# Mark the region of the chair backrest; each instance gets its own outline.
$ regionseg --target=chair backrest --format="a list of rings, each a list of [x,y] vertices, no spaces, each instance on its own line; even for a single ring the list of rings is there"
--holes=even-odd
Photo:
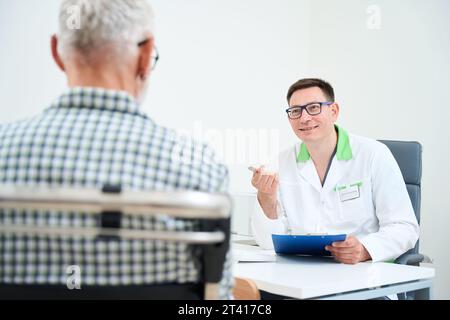
[[[0,209],[52,210],[59,212],[74,210],[99,215],[101,227],[82,227],[84,228],[19,225],[15,223],[0,223],[0,236],[11,235],[54,236],[66,238],[79,237],[94,239],[102,238],[113,241],[118,239],[131,240],[159,240],[181,242],[200,247],[202,276],[199,284],[158,284],[123,286],[83,286],[82,290],[69,290],[63,285],[10,285],[0,282],[0,299],[20,298],[37,299],[57,297],[63,299],[209,299],[218,299],[219,283],[222,276],[225,257],[229,247],[231,201],[229,196],[224,194],[212,194],[194,191],[150,192],[122,191],[120,187],[106,186],[102,190],[92,189],[47,188],[37,187],[20,187],[8,185],[0,185]],[[200,220],[201,231],[167,231],[124,229],[120,227],[122,213],[139,216],[163,214],[176,218]]]
[[[378,140],[383,143],[389,148],[397,162],[402,173],[403,177],[418,223],[420,224],[421,191],[422,163],[422,146],[419,142],[411,141],[404,141]],[[418,253],[419,247],[419,240],[415,247],[408,252],[412,253]]]

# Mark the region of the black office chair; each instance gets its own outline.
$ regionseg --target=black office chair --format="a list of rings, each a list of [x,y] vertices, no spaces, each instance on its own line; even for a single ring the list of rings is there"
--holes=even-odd
[[[397,162],[402,173],[407,189],[418,222],[420,225],[421,188],[422,164],[422,147],[419,142],[409,141],[378,140],[389,148]],[[422,262],[430,262],[430,259],[426,255],[419,253],[419,240],[414,247],[396,259],[395,262],[399,264],[418,266]],[[414,299],[414,293],[410,292],[405,295],[398,295],[402,299]]]
[[[0,277],[0,299],[169,299],[219,299],[219,282],[222,276],[225,257],[229,247],[231,201],[229,195],[219,194],[211,194],[193,191],[159,192],[140,192],[122,191],[120,187],[106,186],[102,190],[90,189],[71,189],[31,187],[21,187],[2,185],[0,189],[0,209],[57,210],[74,210],[99,215],[101,228],[85,228],[19,225],[15,223],[8,224],[4,223],[0,224],[0,236],[13,235],[29,235],[65,238],[78,237],[100,239],[104,241],[116,241],[120,239],[145,241],[158,240],[182,242],[194,246],[199,246],[201,254],[201,278],[199,283],[179,284],[158,284],[119,286],[83,285],[81,290],[69,290],[66,285],[14,284],[5,284]],[[120,227],[122,213],[139,216],[161,214],[184,219],[194,219],[201,222],[201,231],[165,231],[124,229]],[[2,256],[0,251],[0,266]]]

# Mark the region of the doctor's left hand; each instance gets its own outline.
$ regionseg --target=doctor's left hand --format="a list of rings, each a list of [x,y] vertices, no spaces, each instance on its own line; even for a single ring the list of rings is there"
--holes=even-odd
[[[367,250],[357,238],[353,236],[347,236],[345,241],[334,242],[331,246],[327,246],[324,248],[328,251],[330,251],[334,258],[340,262],[347,264],[354,264],[372,259]]]

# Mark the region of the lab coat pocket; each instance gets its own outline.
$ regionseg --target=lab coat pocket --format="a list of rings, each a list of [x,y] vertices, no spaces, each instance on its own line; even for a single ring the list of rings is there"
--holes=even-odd
[[[358,181],[342,185],[336,189],[336,200],[338,204],[339,210],[339,219],[342,221],[358,221],[367,217],[368,212],[367,203],[367,189],[369,186],[366,180],[358,180]]]

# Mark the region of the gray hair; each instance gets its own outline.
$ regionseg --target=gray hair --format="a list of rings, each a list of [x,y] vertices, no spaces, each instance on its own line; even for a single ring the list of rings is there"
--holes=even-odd
[[[110,53],[115,54],[119,54],[127,53],[133,46],[137,49],[137,43],[144,40],[148,34],[154,36],[154,18],[153,11],[147,0],[62,0],[60,7],[59,18],[59,45],[58,49],[62,56],[66,56],[75,49],[78,52],[84,55],[90,55],[102,48],[108,47]]]

